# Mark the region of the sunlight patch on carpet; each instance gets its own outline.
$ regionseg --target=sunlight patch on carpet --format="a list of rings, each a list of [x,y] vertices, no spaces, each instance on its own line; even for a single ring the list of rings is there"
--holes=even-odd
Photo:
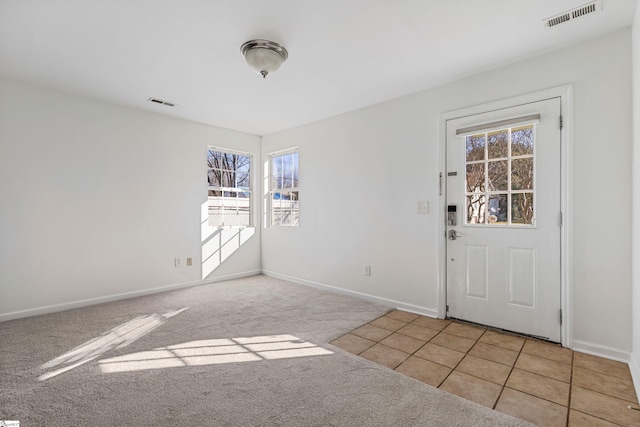
[[[161,314],[154,313],[150,315],[140,316],[120,325],[101,335],[84,343],[70,351],[42,365],[40,368],[44,370],[53,368],[59,365],[67,364],[67,366],[42,374],[37,380],[43,381],[69,371],[78,367],[101,356],[109,350],[122,348],[127,346],[144,336],[163,324],[169,319],[187,310],[189,307],[186,307]]]
[[[197,340],[141,352],[100,360],[99,367],[103,373],[116,373],[190,366],[198,366],[271,360],[329,355],[333,352],[301,339],[292,335],[271,335],[254,337],[225,339]]]

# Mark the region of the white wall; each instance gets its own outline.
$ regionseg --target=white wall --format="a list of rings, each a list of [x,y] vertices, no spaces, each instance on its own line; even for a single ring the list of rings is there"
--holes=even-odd
[[[254,152],[259,156],[260,137],[178,120],[126,108],[108,105],[73,96],[24,85],[15,81],[0,78],[0,320],[73,306],[75,302],[94,299],[101,301],[115,295],[140,292],[165,286],[201,282],[201,204],[206,201],[206,152],[208,144]],[[260,272],[260,242],[258,232],[213,272],[209,279]],[[194,267],[174,268],[175,257],[193,257]]]
[[[640,7],[637,7],[634,20],[632,37],[633,59],[633,152],[632,167],[633,173],[632,188],[633,192],[632,196],[633,204],[632,216],[633,220],[632,227],[632,236],[633,246],[632,250],[633,280],[633,289],[632,306],[633,316],[632,331],[633,351],[631,357],[630,366],[637,392],[640,396]]]
[[[631,349],[631,118],[631,34],[629,29],[590,42],[553,52],[416,94],[284,132],[263,137],[263,153],[298,145],[300,154],[301,226],[297,229],[264,229],[262,237],[262,264],[266,273],[310,284],[334,287],[392,301],[394,305],[434,314],[438,308],[438,272],[439,212],[438,177],[442,138],[438,130],[440,113],[567,84],[574,84],[573,216],[567,219],[573,226],[574,345],[614,357],[627,357]],[[416,214],[417,200],[430,201],[431,212],[425,216]],[[364,264],[372,265],[371,278],[362,275]]]

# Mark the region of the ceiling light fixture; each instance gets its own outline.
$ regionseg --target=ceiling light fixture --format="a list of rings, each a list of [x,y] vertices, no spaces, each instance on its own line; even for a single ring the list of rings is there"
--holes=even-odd
[[[270,73],[277,71],[281,65],[288,57],[288,52],[284,47],[277,43],[268,40],[258,39],[245,42],[241,47],[241,51],[248,65],[253,69],[261,74],[264,78]]]

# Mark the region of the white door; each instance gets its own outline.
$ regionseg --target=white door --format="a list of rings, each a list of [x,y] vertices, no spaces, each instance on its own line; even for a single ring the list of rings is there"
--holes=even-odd
[[[560,97],[447,121],[447,227],[447,296],[448,316],[560,342],[561,321],[560,282],[561,193],[560,156]]]

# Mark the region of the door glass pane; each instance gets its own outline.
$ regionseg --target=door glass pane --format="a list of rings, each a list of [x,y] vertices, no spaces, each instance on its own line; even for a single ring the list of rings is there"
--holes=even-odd
[[[508,191],[508,163],[507,159],[502,161],[496,161],[488,162],[488,182],[487,184],[490,191]]]
[[[485,191],[485,182],[484,163],[475,163],[473,164],[468,164],[466,167],[466,191],[470,192]]]
[[[488,218],[488,224],[508,224],[508,194],[494,194],[489,197]]]
[[[475,195],[469,195],[466,197],[467,201],[466,206],[467,213],[466,224],[481,224],[485,223],[485,219],[486,199],[484,194],[477,194]]]
[[[466,159],[469,163],[469,161],[483,160],[485,157],[485,134],[479,134],[466,137]]]
[[[533,155],[533,145],[534,141],[533,134],[533,125],[524,126],[512,129],[512,156],[529,155]]]
[[[533,193],[524,193],[522,194],[512,194],[511,222],[514,224],[518,224],[533,225]]]
[[[488,133],[487,145],[488,147],[488,159],[499,158],[503,158],[508,156],[508,131],[509,130],[505,129]]]
[[[533,158],[529,158],[515,159],[512,160],[512,190],[533,190]]]

